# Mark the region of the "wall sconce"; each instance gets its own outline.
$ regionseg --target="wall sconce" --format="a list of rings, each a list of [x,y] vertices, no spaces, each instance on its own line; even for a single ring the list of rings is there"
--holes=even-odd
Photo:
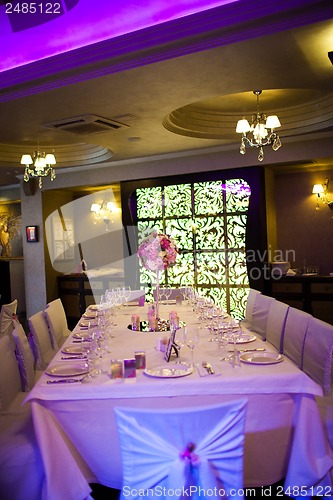
[[[329,184],[329,181],[328,176],[323,184],[316,184],[313,186],[312,193],[317,195],[317,199],[316,210],[320,210],[319,200],[321,200],[323,204],[327,205],[329,208],[333,210],[333,201],[330,201],[329,196],[328,188]]]
[[[93,203],[90,210],[94,215],[94,224],[102,220],[106,225],[106,231],[110,231],[109,224],[113,222],[112,215],[120,211],[120,210],[113,201],[106,202],[105,200],[100,203]]]

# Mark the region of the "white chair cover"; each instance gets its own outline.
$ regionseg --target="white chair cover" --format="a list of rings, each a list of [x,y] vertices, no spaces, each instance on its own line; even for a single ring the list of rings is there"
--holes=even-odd
[[[19,370],[12,343],[9,337],[6,335],[0,339],[0,412],[4,414],[6,410],[21,391],[21,382]]]
[[[21,392],[20,376],[18,366],[11,342],[7,335],[0,339],[0,457],[0,500],[24,500],[28,499],[37,500],[42,499],[42,483],[44,479],[44,474],[40,456],[34,433],[30,404],[26,404],[22,406],[23,398],[26,394]]]
[[[123,464],[123,479],[122,498],[134,499],[139,498],[139,491],[154,489],[152,495],[162,492],[160,499],[181,497],[182,488],[193,491],[192,498],[206,498],[198,494],[199,488],[210,491],[216,487],[218,492],[228,494],[232,488],[236,493],[233,498],[242,499],[243,475],[243,453],[245,418],[248,400],[242,399],[214,406],[189,408],[182,408],[174,410],[147,410],[127,408],[116,408],[115,411]]]
[[[181,301],[179,302],[183,301],[184,297],[184,288],[173,288],[169,287],[171,288],[166,288],[169,292],[167,300],[163,295],[162,290],[160,290],[160,298],[162,301],[166,300],[177,301],[175,302]],[[157,292],[156,288],[154,288],[153,293],[153,297],[156,302],[157,296]],[[162,294],[162,299],[161,297]]]
[[[266,340],[272,344],[281,354],[282,351],[282,344],[283,338],[287,315],[289,310],[290,306],[275,299],[271,304],[268,315],[266,327]]]
[[[12,333],[14,329],[13,318],[14,320],[17,310],[18,301],[15,298],[11,303],[2,305],[0,313],[0,337],[5,335],[9,335],[12,341],[14,346],[14,341],[12,337]]]
[[[37,379],[42,375],[43,371],[35,372],[34,367],[34,356],[29,343],[27,336],[24,331],[22,325],[17,322],[15,328],[13,332],[13,336],[15,343],[15,350],[20,372],[21,378],[22,391],[26,392],[30,391],[33,387]]]
[[[139,290],[131,290],[130,295],[130,296],[126,302],[133,305],[137,305],[144,306],[145,300],[145,290],[137,289]]]
[[[246,328],[251,329],[252,318],[253,310],[254,305],[257,294],[261,294],[261,292],[257,290],[253,289],[249,289],[249,291],[246,304],[245,317],[242,323]]]
[[[274,298],[261,294],[257,294],[254,302],[252,314],[251,327],[250,329],[255,333],[259,334],[264,341],[266,338],[266,331],[267,323],[269,312],[271,305],[275,300]]]
[[[291,307],[290,308],[286,320],[285,328],[283,338],[283,353],[291,359],[299,368],[303,369],[303,354],[305,337],[309,322],[312,316],[304,311]]]
[[[313,380],[322,386],[325,395],[330,395],[332,391],[331,385],[332,367],[333,341],[333,326],[318,319],[311,317],[308,326],[305,337],[303,359],[303,371],[309,375]]]
[[[71,332],[68,328],[67,320],[64,308],[60,298],[58,298],[48,304],[44,312],[51,335],[52,343],[53,347],[61,347],[64,342],[68,336]]]
[[[51,335],[49,331],[48,326],[42,310],[29,318],[28,322],[30,330],[33,340],[35,348],[35,352],[37,353],[36,366],[36,370],[45,370],[48,365],[58,350],[58,347],[53,347],[51,339]]]

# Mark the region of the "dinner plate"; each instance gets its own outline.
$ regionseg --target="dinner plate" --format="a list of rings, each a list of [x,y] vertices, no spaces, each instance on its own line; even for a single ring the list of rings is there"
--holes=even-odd
[[[171,365],[164,364],[164,365],[157,366],[145,369],[144,372],[147,376],[161,378],[177,378],[186,376],[192,374],[193,368],[187,364]]]
[[[90,339],[91,334],[92,333],[86,330],[85,331],[77,332],[74,333],[73,336],[74,339],[86,340]]]
[[[97,322],[95,321],[83,319],[79,322],[79,326],[88,328],[90,323],[91,328],[92,327],[96,327],[97,326]],[[93,319],[95,319],[94,317]]]
[[[271,352],[253,352],[251,353],[245,353],[240,355],[240,360],[244,362],[245,363],[265,365],[270,364],[280,363],[284,359],[282,355],[277,353]]]
[[[89,320],[95,320],[96,318],[96,312],[85,312],[82,316],[82,318]]]
[[[87,310],[90,311],[88,310],[93,311],[97,311],[99,310],[101,306],[96,304],[97,305],[91,304],[93,305],[88,306]]]
[[[85,349],[80,345],[69,345],[71,346],[63,347],[61,351],[61,352],[66,354],[81,355],[85,355],[86,353]]]
[[[88,373],[89,371],[88,363],[82,362],[75,362],[71,363],[65,362],[67,363],[60,363],[52,367],[46,369],[45,373],[52,376],[65,377],[69,377],[81,375]]]
[[[256,340],[256,336],[252,334],[245,334],[247,333],[243,334],[242,333],[241,337],[236,340],[236,344],[241,344],[255,341]],[[231,340],[229,340],[229,344],[233,344],[233,341]]]

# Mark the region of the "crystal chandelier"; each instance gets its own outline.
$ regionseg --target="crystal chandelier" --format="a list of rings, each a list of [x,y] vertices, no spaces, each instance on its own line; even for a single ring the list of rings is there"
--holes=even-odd
[[[246,153],[246,145],[259,148],[258,160],[263,162],[264,156],[263,146],[272,145],[272,150],[277,151],[281,146],[281,142],[279,136],[274,131],[274,129],[280,127],[281,123],[276,115],[267,116],[259,111],[259,97],[262,92],[261,90],[252,91],[257,97],[257,109],[256,113],[252,115],[251,124],[245,117],[237,122],[236,132],[242,134],[240,150],[241,155]]]
[[[56,175],[53,167],[56,163],[56,159],[54,154],[50,153],[40,152],[38,147],[37,151],[34,152],[32,156],[29,154],[23,154],[20,163],[25,166],[24,179],[25,182],[28,182],[30,178],[39,178],[39,188],[42,188],[42,178],[50,175],[51,181],[55,179]]]

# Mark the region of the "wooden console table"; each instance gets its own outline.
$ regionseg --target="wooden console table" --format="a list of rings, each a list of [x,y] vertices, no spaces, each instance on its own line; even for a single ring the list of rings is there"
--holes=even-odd
[[[276,279],[272,278],[269,280],[267,294],[275,298],[292,306],[303,310],[322,320],[333,324],[333,277],[329,276],[311,275],[313,276],[300,275],[302,276],[286,276]]]

